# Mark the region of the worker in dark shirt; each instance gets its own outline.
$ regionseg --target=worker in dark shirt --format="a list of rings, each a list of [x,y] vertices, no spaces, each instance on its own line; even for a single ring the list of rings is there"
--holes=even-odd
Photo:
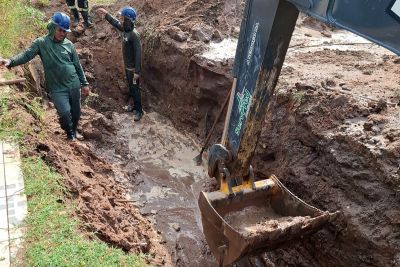
[[[24,64],[28,62],[38,55],[40,56],[44,69],[46,85],[59,116],[61,128],[65,131],[69,140],[73,141],[80,138],[77,132],[77,128],[81,113],[81,91],[84,96],[89,94],[89,86],[73,43],[66,38],[67,32],[70,32],[70,17],[61,12],[55,12],[48,25],[48,34],[35,40],[29,48],[23,52],[9,59],[0,58],[0,66],[5,66],[9,68]]]
[[[135,22],[137,14],[135,9],[131,7],[124,7],[120,13],[123,19],[122,23],[111,15],[103,8],[98,8],[96,12],[105,15],[105,19],[113,26],[122,32],[122,46],[125,69],[126,76],[128,84],[130,96],[133,98],[134,105],[130,111],[134,112],[134,120],[139,121],[143,115],[139,82],[139,79],[141,71],[141,46],[140,37],[135,28]]]

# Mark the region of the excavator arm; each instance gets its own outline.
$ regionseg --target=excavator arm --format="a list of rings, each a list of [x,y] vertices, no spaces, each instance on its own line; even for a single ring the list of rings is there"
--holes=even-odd
[[[221,145],[216,145],[210,149],[209,158],[209,175],[216,178],[219,174],[212,171],[217,169],[217,162],[222,162],[218,157],[220,149],[226,149],[230,152],[232,161],[224,163],[229,171],[230,175],[236,179],[248,177],[251,172],[250,164],[261,132],[262,126],[271,97],[273,95],[299,12],[295,6],[285,1],[267,1],[247,1],[244,11],[245,15],[242,22],[238,46],[233,71],[236,83],[228,109],[225,128]]]
[[[387,48],[395,53],[400,54],[400,0],[373,1],[357,0],[352,1],[342,0],[287,0],[250,0],[246,2],[234,64],[233,75],[236,79],[225,123],[225,129],[221,144],[230,151],[232,160],[228,168],[232,176],[239,177],[245,176],[249,173],[250,165],[267,111],[269,103],[275,89],[298,15],[298,10],[303,11],[316,18],[332,25],[349,30]],[[218,158],[210,152],[209,170],[215,169],[215,162]],[[210,150],[218,155],[218,149],[214,148]],[[216,177],[211,171],[210,176]]]
[[[251,163],[272,96],[274,92],[297,19],[300,10],[322,21],[351,31],[391,50],[400,55],[400,0],[382,0],[378,1],[354,0],[247,0],[241,25],[233,72],[235,79],[233,85],[221,143],[213,145],[209,151],[208,174],[218,180],[219,190],[209,193],[202,192],[199,197],[199,207],[202,215],[203,229],[207,241],[213,253],[221,265],[230,264],[244,255],[262,250],[274,249],[284,243],[319,230],[325,223],[333,219],[338,214],[322,211],[309,205],[295,196],[274,176],[256,181]]]

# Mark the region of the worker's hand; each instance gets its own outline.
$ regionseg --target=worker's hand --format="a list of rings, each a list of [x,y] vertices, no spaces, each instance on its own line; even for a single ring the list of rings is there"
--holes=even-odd
[[[138,80],[140,77],[140,75],[135,73],[134,74],[133,79],[136,80]]]
[[[2,66],[9,67],[11,63],[11,60],[7,59],[0,58],[0,66]]]
[[[98,8],[96,11],[96,14],[97,12],[100,16],[101,15],[105,16],[108,12],[106,9],[102,8]]]
[[[90,90],[89,86],[84,86],[81,88],[81,92],[83,96],[88,96],[90,94]]]

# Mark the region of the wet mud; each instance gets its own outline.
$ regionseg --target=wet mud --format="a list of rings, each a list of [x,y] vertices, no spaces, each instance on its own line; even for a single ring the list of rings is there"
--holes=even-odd
[[[139,209],[141,214],[147,218],[162,237],[162,241],[171,253],[172,262],[177,266],[210,266],[214,265],[214,260],[208,251],[202,232],[201,219],[197,203],[198,196],[204,185],[209,179],[204,166],[197,166],[193,160],[199,153],[191,138],[185,133],[177,131],[169,120],[156,112],[148,112],[139,123],[134,123],[132,113],[113,114],[113,120],[119,127],[114,137],[116,145],[120,143],[123,147],[116,149],[109,146],[103,147],[96,152],[100,155],[105,155],[123,166],[121,170],[127,173],[134,173],[128,178],[132,185],[129,194],[129,198]]]

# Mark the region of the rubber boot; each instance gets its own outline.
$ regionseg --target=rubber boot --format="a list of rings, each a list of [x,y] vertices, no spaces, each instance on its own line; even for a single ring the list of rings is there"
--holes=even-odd
[[[77,9],[76,8],[72,8],[74,9],[71,9],[71,11],[74,17],[74,22],[73,20],[72,26],[75,27],[79,24],[80,19],[79,18],[79,13]]]
[[[65,132],[67,132],[67,138],[68,140],[73,142],[77,140],[76,135],[74,132],[75,131],[70,130]]]
[[[80,140],[84,140],[84,136],[77,131],[75,131],[75,134],[74,132],[76,139],[82,141]]]
[[[134,121],[138,121],[142,118],[143,114],[143,112],[136,111],[136,113],[134,115]]]
[[[84,136],[80,133],[79,133],[77,129],[77,125],[75,125],[73,126],[73,130],[72,132],[76,139],[79,140],[84,140]]]
[[[84,24],[86,28],[89,28],[93,26],[93,24],[90,20],[89,16],[88,11],[81,11],[82,16],[84,20]]]

